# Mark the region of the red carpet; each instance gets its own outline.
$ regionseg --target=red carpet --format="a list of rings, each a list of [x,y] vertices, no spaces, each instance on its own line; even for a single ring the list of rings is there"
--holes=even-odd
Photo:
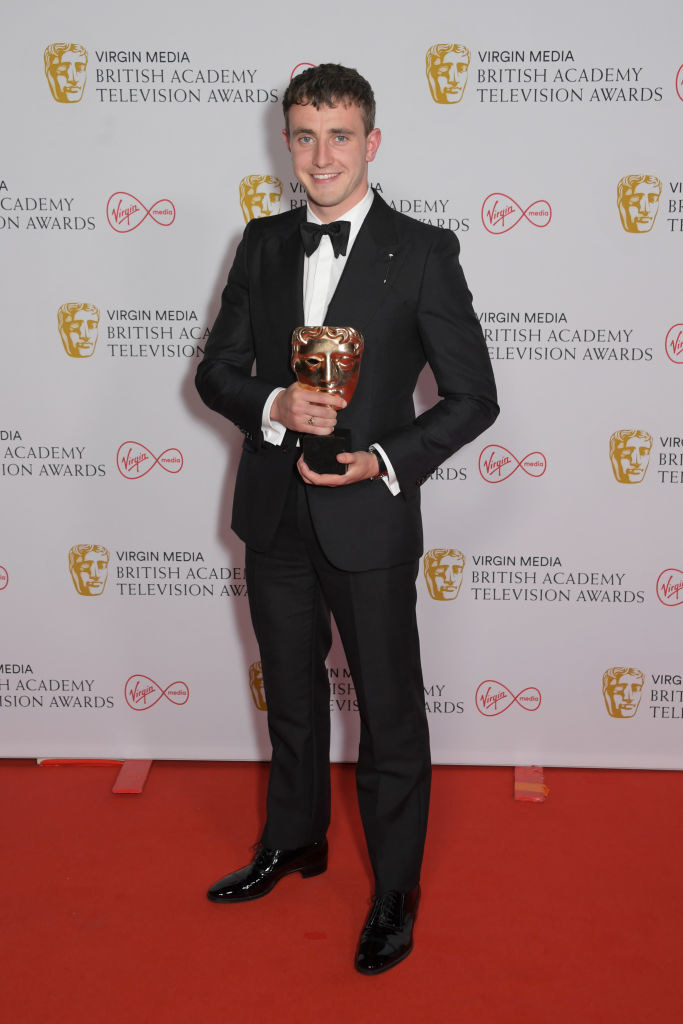
[[[14,1024],[77,1022],[136,1024],[300,1022],[381,1022],[528,1024],[679,1024],[683,1016],[678,964],[683,916],[682,773],[547,770],[550,797],[541,805],[514,802],[512,769],[437,768],[415,951],[400,967],[374,979],[359,975],[351,968],[355,943],[367,909],[370,881],[355,805],[352,770],[335,768],[330,868],[315,879],[287,878],[265,899],[232,907],[210,904],[203,894],[209,883],[250,859],[249,845],[257,838],[266,777],[263,765],[155,762],[142,796],[113,796],[116,768],[40,768],[27,761],[0,762],[3,815],[0,981],[3,1019]]]

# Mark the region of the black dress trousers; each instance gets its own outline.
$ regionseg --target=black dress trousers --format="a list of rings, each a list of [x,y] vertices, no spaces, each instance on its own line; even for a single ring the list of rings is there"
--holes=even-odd
[[[334,615],[347,658],[358,701],[361,725],[356,779],[360,811],[378,894],[390,889],[409,890],[418,883],[427,825],[431,770],[429,743],[416,617],[416,581],[418,561],[381,569],[347,573],[332,566],[317,541],[308,506],[307,488],[295,470],[278,532],[266,553],[247,548],[246,575],[252,620],[261,655],[272,753],[263,844],[269,848],[294,848],[323,839],[330,819],[330,692],[325,660],[331,645],[330,612]],[[348,522],[348,531],[364,530],[364,523]]]

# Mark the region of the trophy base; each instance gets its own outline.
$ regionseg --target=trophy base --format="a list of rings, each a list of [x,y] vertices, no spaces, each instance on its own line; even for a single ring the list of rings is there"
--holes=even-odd
[[[351,450],[351,431],[344,429],[337,429],[333,434],[325,436],[307,434],[301,435],[301,441],[305,462],[314,473],[344,475],[347,467],[336,460],[337,454]]]

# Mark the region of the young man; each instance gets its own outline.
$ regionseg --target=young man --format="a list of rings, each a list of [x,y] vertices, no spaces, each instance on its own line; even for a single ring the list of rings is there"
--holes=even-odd
[[[299,871],[304,878],[326,870],[329,814],[329,689],[325,661],[330,645],[330,612],[337,623],[358,698],[361,726],[357,779],[359,804],[375,880],[375,900],[362,932],[355,963],[358,970],[374,975],[395,965],[411,952],[427,819],[431,768],[416,620],[416,579],[422,547],[420,485],[437,466],[492,423],[498,411],[490,362],[459,261],[456,236],[395,213],[368,188],[368,167],[380,147],[372,88],[355,70],[325,63],[295,76],[284,96],[285,141],[308,199],[307,207],[247,224],[197,376],[197,387],[206,404],[235,422],[245,436],[235,487],[232,526],[246,544],[246,573],[252,620],[260,649],[272,747],[266,823],[255,861],[211,886],[208,898],[222,903],[263,897],[285,875]],[[353,401],[301,388],[291,370],[291,336],[295,327],[324,325],[354,327],[366,342]],[[305,463],[299,443],[301,434],[329,435],[336,426],[350,428],[354,451],[338,454],[344,474],[317,474]],[[441,400],[416,419],[412,395],[425,360],[437,379]]]

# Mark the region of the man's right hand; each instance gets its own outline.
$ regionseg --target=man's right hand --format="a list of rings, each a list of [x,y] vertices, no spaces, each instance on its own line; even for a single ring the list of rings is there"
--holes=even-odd
[[[303,388],[298,382],[295,382],[277,395],[270,410],[270,419],[281,423],[288,429],[297,433],[307,433],[327,436],[333,432],[337,418],[337,410],[345,408],[348,403],[341,397]]]

